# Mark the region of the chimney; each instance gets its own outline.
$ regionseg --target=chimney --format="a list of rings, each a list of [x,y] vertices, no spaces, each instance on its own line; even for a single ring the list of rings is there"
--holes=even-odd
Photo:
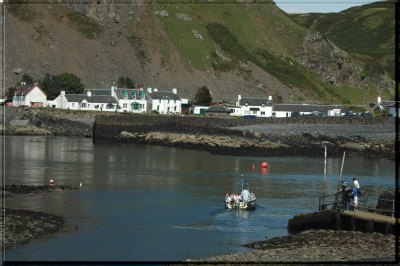
[[[174,94],[177,94],[177,89],[175,88],[173,88],[172,91]]]
[[[240,107],[240,105],[241,95],[238,95],[238,100],[236,104],[236,107]]]
[[[148,93],[152,93],[152,88],[150,87],[148,87],[147,90]]]
[[[380,107],[381,103],[381,98],[379,95],[377,98],[377,103]]]
[[[65,97],[65,91],[60,91],[60,93],[61,97]]]
[[[270,101],[272,101],[272,96],[270,94],[268,97],[269,102]]]
[[[154,92],[158,92],[158,89],[156,88],[154,88]]]
[[[88,91],[87,94],[88,97],[91,97],[92,95],[91,91]]]

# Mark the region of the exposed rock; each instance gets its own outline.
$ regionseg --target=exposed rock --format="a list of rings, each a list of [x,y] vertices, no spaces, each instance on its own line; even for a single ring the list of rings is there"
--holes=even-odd
[[[192,30],[192,32],[197,39],[202,40],[204,39],[202,35],[197,31],[196,30]]]
[[[179,19],[185,21],[190,21],[191,19],[190,17],[185,14],[181,13],[176,13],[175,15],[177,19]]]
[[[64,227],[65,222],[63,218],[61,217],[41,212],[37,212],[28,210],[15,210],[6,208],[4,211],[0,212],[1,221],[3,221],[0,225],[1,238],[4,239],[4,248],[7,249],[16,245],[27,243],[31,240],[41,235],[57,232]]]
[[[119,15],[118,14],[114,14],[114,19],[115,23],[120,23],[120,19],[121,20]]]
[[[165,10],[160,10],[162,11],[157,11],[154,13],[163,17],[168,17],[169,15],[169,13]]]
[[[276,237],[269,240],[250,243],[244,246],[255,249],[255,251],[224,255],[216,256],[195,261],[200,262],[255,262],[259,263],[266,262],[335,262],[352,261],[375,262],[379,261],[384,262],[394,262],[396,251],[394,247],[395,243],[395,236],[391,234],[387,235],[376,233],[368,233],[340,231],[326,230],[308,230],[292,236],[284,237]]]
[[[13,68],[13,73],[17,75],[21,74],[23,70],[22,68],[15,68],[14,70]]]
[[[330,41],[324,38],[317,32],[309,32],[304,36],[303,47],[295,53],[294,58],[301,64],[307,67],[327,81],[333,84],[354,86],[355,87],[359,86],[361,79],[362,64],[357,62],[349,57],[349,55]]]

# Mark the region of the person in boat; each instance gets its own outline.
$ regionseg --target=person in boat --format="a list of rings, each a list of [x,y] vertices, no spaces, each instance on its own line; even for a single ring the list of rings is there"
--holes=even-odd
[[[341,181],[341,187],[340,191],[342,195],[342,203],[345,208],[345,210],[349,211],[349,208],[351,197],[352,190],[349,184],[345,181]]]
[[[230,194],[228,193],[226,193],[225,200],[227,203],[232,201],[232,198]]]
[[[241,196],[241,198],[244,202],[248,202],[250,199],[250,193],[247,189],[243,189],[240,196]]]

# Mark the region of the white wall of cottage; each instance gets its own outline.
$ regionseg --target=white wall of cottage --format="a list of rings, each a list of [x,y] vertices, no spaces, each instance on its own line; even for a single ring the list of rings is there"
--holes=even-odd
[[[31,106],[31,103],[42,103],[43,107],[47,105],[47,96],[43,92],[38,86],[36,86],[26,95],[18,96],[14,96],[13,99],[13,106]]]

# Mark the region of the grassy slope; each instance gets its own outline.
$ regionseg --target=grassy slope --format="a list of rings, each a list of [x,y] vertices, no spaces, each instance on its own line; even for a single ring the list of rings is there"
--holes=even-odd
[[[306,29],[298,24],[308,26],[317,18],[321,16],[332,19],[324,23],[327,27],[337,21],[342,21],[336,16],[346,16],[342,14],[311,14],[307,16],[295,17],[296,21],[302,20],[299,24],[293,22],[288,15],[283,12],[271,2],[260,4],[240,4],[224,3],[216,4],[180,3],[168,2],[145,5],[127,24],[127,38],[135,37],[134,45],[139,54],[143,52],[143,61],[147,59],[142,41],[146,43],[146,49],[158,49],[164,58],[168,59],[171,49],[175,48],[187,64],[204,71],[213,69],[213,65],[224,63],[214,55],[216,50],[223,51],[230,59],[230,63],[236,66],[239,60],[244,61],[252,61],[287,85],[299,87],[311,98],[325,102],[337,102],[357,104],[362,102],[367,103],[373,101],[379,92],[372,90],[366,92],[360,89],[350,88],[340,88],[323,82],[309,70],[289,59],[290,54],[302,45],[302,39]],[[354,21],[368,25],[367,29],[373,27],[383,41],[380,45],[376,38],[369,45],[376,45],[377,49],[370,49],[366,46],[362,49],[356,50],[358,56],[372,60],[378,55],[382,55],[383,60],[390,63],[390,53],[393,49],[391,40],[392,36],[385,39],[383,37],[381,20],[369,18],[373,14],[380,14],[383,10],[358,7],[345,12],[354,12],[347,16]],[[224,26],[227,30],[221,40],[226,40],[230,36],[234,36],[242,50],[239,57],[226,52],[221,45],[221,41],[212,36],[206,26],[213,23]],[[344,36],[335,27],[326,30],[326,34],[340,46],[340,41],[347,43],[356,32],[347,32]],[[190,21],[183,21],[176,17],[176,13],[182,13],[190,17]],[[204,40],[199,40],[194,37],[192,30],[196,30],[203,36]],[[165,10],[169,13],[168,17],[159,16],[154,13],[161,10]],[[80,30],[79,24],[80,20],[75,21],[72,16],[70,24]],[[24,17],[28,12],[24,8],[14,11]],[[337,22],[344,28],[350,28],[348,22]],[[341,47],[352,51],[353,44],[348,47]],[[382,20],[386,22],[386,17],[391,17],[387,15]],[[95,31],[90,27],[90,33]],[[359,40],[358,45],[364,44]],[[228,67],[226,71],[232,70]]]
[[[186,62],[199,69],[204,70],[216,69],[215,65],[227,63],[219,59],[215,55],[216,50],[223,51],[230,60],[231,66],[218,66],[218,70],[224,69],[228,71],[233,69],[239,61],[251,61],[276,77],[287,85],[299,87],[308,95],[320,101],[331,102],[349,102],[343,97],[337,93],[335,87],[323,82],[309,70],[289,59],[289,55],[301,46],[306,29],[296,24],[284,13],[272,3],[256,4],[234,4],[230,3],[210,4],[198,4],[188,3],[184,4],[168,3],[158,4],[153,6],[153,12],[160,10],[167,10],[169,17],[155,16],[164,29],[169,43],[175,46]],[[207,25],[223,25],[226,37],[217,38],[211,34]],[[223,48],[222,41],[233,38],[238,42],[229,44],[244,51],[233,52]],[[183,21],[175,16],[179,13],[187,15],[191,20]],[[199,40],[194,37],[192,30],[196,30],[203,36],[204,40]]]
[[[371,88],[368,92],[363,89],[334,86],[324,82],[308,69],[290,60],[289,56],[302,45],[303,37],[307,29],[297,24],[286,14],[279,9],[271,2],[265,2],[261,4],[240,4],[224,3],[200,4],[188,3],[178,4],[169,2],[165,3],[158,2],[153,8],[152,12],[163,10],[168,11],[169,17],[154,16],[164,30],[164,43],[176,47],[185,61],[190,65],[201,70],[221,70],[230,71],[238,64],[238,60],[245,61],[251,61],[270,73],[289,86],[297,86],[312,98],[322,102],[339,102],[347,104],[367,103],[373,101],[381,93]],[[227,36],[236,38],[238,44],[231,44],[232,47],[243,47],[244,51],[237,53],[243,56],[235,55],[223,48],[221,41],[223,37],[216,39],[206,27],[211,24],[223,25],[227,30]],[[216,50],[222,51],[230,59],[228,63],[215,56]],[[178,12],[186,15],[191,18],[187,22],[177,18]],[[194,37],[192,30],[199,32],[204,39],[200,41]],[[382,50],[389,49],[387,44]],[[364,51],[370,51],[367,45]],[[382,29],[377,29],[380,35]],[[219,68],[214,67],[219,64]]]
[[[393,2],[378,2],[348,9],[339,13],[317,14],[319,13],[309,14],[301,14],[291,15],[292,18],[301,25],[320,32],[326,37],[333,41],[334,43],[354,56],[360,58],[367,63],[364,75],[369,76],[387,72],[390,77],[394,79],[394,70],[395,60],[394,62],[395,46],[394,40],[395,36],[395,10]]]

